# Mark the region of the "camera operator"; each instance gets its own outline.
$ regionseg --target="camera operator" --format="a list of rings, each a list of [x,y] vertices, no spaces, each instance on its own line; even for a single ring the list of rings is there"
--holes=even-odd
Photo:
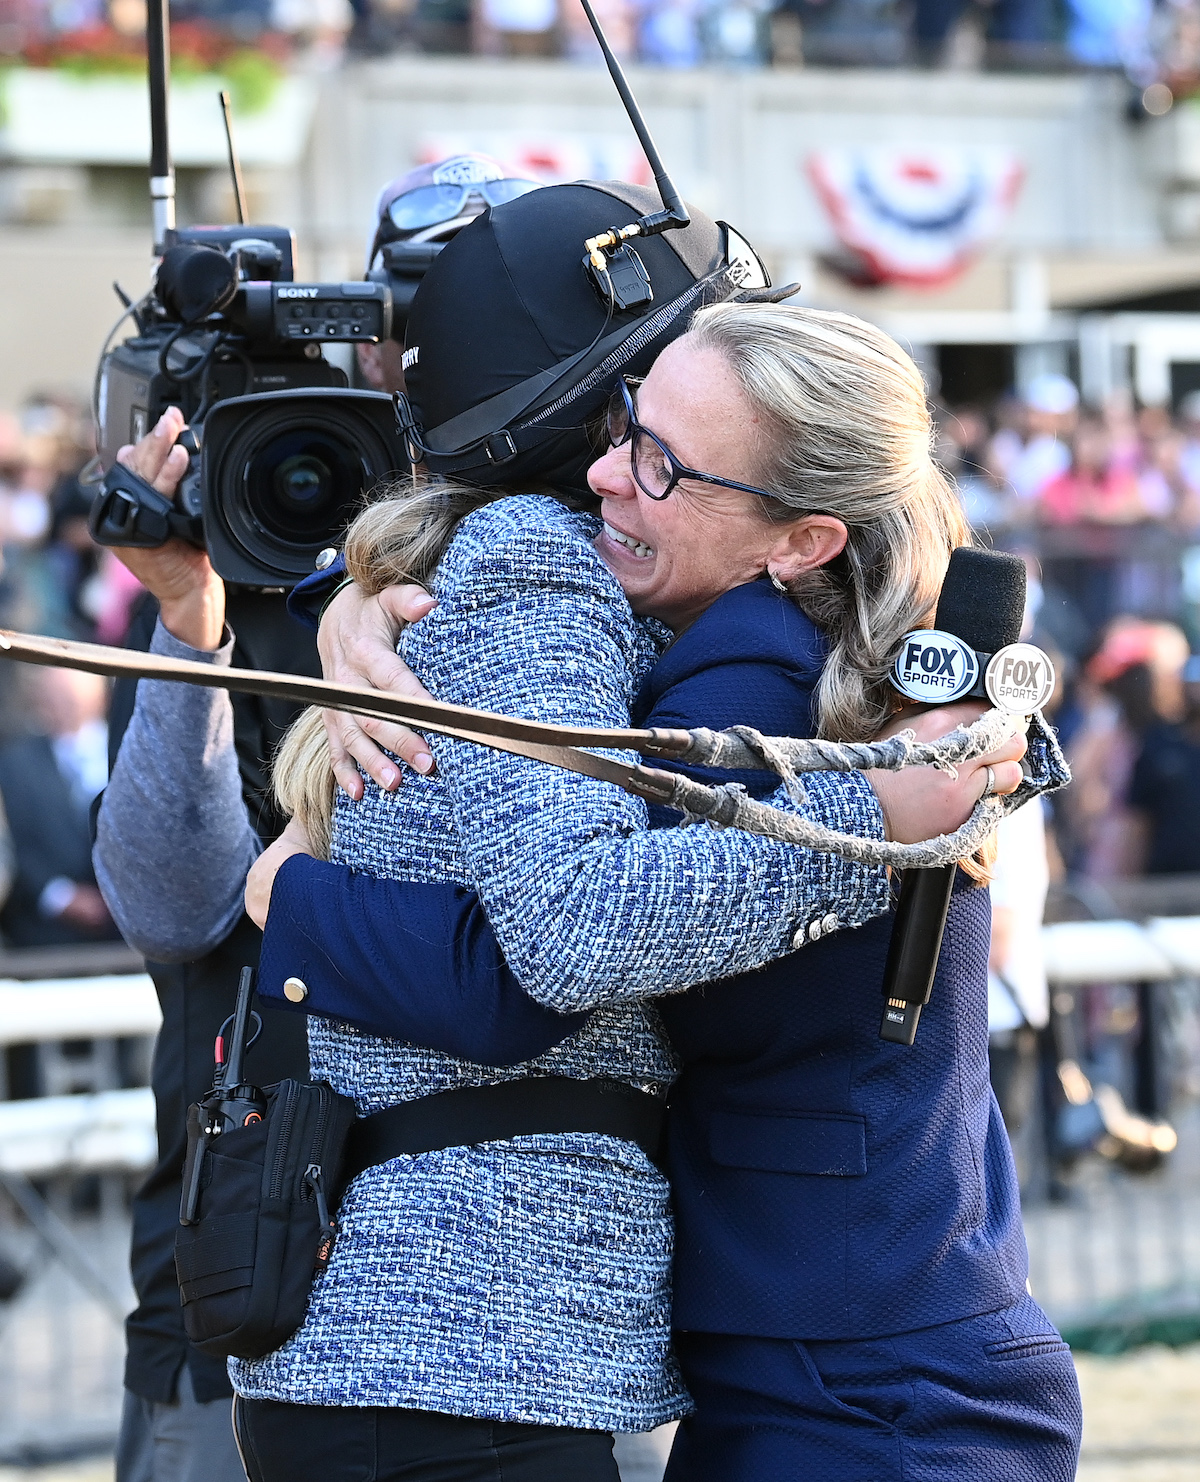
[[[230,1388],[223,1363],[193,1349],[184,1334],[174,1263],[187,1107],[212,1085],[214,1039],[234,1005],[239,969],[257,961],[261,936],[242,910],[246,871],[281,826],[269,800],[268,759],[295,712],[292,706],[259,697],[145,681],[117,684],[111,715],[112,776],[96,815],[95,871],[100,888],[122,934],[148,958],[164,1015],[152,1075],[158,1126],[159,1162],[134,1199],[131,1267],[139,1303],[127,1323],[126,1391],[117,1461],[117,1482],[245,1482],[230,1423]],[[131,646],[208,663],[320,675],[313,638],[288,618],[278,594],[225,587],[202,550],[176,538],[156,549],[117,548],[117,554],[150,592],[134,624]],[[536,188],[536,182],[510,181],[499,164],[480,156],[460,156],[400,177],[381,192],[369,261],[394,241],[441,242],[493,202]],[[150,433],[118,454],[120,461],[170,498],[188,467],[182,412],[170,407]],[[303,1020],[265,1009],[263,1034],[247,1061],[247,1072],[263,1084],[308,1071]],[[404,593],[390,593],[378,603],[355,605],[341,631],[348,649],[428,610],[429,602],[408,605]],[[363,357],[365,377],[382,390],[402,383],[401,346],[391,341]],[[398,752],[421,770],[431,765],[423,739],[412,735]],[[400,302],[396,334],[402,335],[407,303]],[[404,688],[402,673],[386,676],[392,687]]]

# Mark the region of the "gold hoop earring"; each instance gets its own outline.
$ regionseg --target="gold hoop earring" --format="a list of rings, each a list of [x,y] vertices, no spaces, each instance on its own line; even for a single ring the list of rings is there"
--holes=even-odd
[[[789,590],[786,584],[780,578],[777,573],[768,569],[767,573],[775,590],[786,595]]]

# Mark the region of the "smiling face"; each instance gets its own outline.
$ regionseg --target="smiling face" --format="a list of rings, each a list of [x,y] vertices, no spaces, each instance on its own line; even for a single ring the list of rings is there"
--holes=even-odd
[[[664,501],[651,500],[633,481],[629,442],[611,449],[588,470],[589,485],[600,498],[604,529],[596,543],[597,551],[623,587],[636,614],[657,617],[679,634],[724,592],[757,578],[769,567],[787,582],[807,566],[831,560],[845,544],[846,531],[841,522],[824,516],[806,516],[783,526],[768,522],[756,495],[684,479]],[[693,345],[686,336],[664,349],[637,394],[637,420],[661,439],[681,464],[740,483],[760,483],[768,446],[766,431],[730,366],[717,351]]]

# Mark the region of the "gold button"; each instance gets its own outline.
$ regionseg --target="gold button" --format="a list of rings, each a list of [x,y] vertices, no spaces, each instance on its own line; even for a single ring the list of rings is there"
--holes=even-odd
[[[322,550],[317,556],[315,560],[315,569],[319,571],[325,570],[332,565],[338,554],[337,548],[327,547]]]
[[[285,980],[284,987],[284,993],[287,999],[294,1003],[304,1002],[308,995],[308,985],[298,977],[290,977]]]

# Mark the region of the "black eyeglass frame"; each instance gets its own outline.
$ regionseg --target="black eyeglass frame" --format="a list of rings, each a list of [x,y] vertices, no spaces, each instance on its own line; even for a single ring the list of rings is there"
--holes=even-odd
[[[617,387],[610,398],[605,420],[605,431],[611,447],[620,447],[630,442],[631,472],[639,488],[649,499],[659,502],[666,500],[681,481],[691,479],[714,486],[750,493],[778,504],[779,498],[765,489],[702,472],[682,464],[660,438],[638,421],[630,378],[618,377]],[[650,439],[661,452],[671,470],[665,490],[660,494],[649,489],[638,474],[636,452],[633,442],[639,434]],[[626,431],[620,439],[614,438],[612,430],[612,417],[618,391],[622,398],[627,418]]]

